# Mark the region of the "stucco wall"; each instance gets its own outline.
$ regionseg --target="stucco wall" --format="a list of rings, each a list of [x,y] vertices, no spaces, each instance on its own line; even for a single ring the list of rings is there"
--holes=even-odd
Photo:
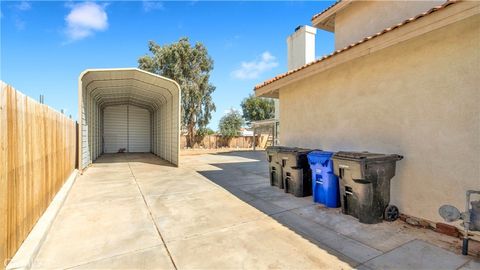
[[[280,122],[282,144],[337,151],[346,150],[402,154],[405,158],[398,163],[397,173],[392,182],[392,203],[397,205],[403,213],[435,221],[442,221],[438,214],[438,207],[445,203],[453,204],[464,210],[465,190],[480,188],[480,15],[467,19],[339,66],[286,87],[280,90],[280,103],[281,115]]]
[[[341,49],[348,45],[356,42],[366,37],[379,32],[386,28],[390,27],[426,11],[437,5],[443,4],[446,0],[424,1],[386,1],[357,1],[352,3],[346,8],[337,13],[335,19],[335,49]]]

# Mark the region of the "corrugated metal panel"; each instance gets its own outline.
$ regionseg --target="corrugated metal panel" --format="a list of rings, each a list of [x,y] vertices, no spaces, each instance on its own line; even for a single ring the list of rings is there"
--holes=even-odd
[[[148,118],[144,110],[143,118],[137,120],[137,115],[133,115],[132,121],[135,126],[132,130],[132,139],[130,151],[141,151],[152,152],[164,159],[178,165],[179,149],[180,117],[180,104],[181,90],[175,82],[166,78],[137,69],[104,69],[100,70],[85,70],[79,77],[80,105],[80,118],[81,124],[80,131],[81,145],[80,156],[81,168],[84,168],[104,152],[117,152],[119,148],[129,148],[128,133],[128,125],[126,135],[119,145],[111,147],[113,142],[109,135],[110,128],[119,128],[119,126],[110,126],[113,122],[107,123],[109,116],[104,114],[108,107],[119,106],[138,106],[148,110]],[[127,126],[128,114],[124,114],[124,121],[117,122]],[[115,130],[113,135],[120,135]]]
[[[120,105],[118,106],[114,106],[106,107],[103,114],[104,116],[104,153],[117,153],[121,148],[127,149],[128,138],[127,113],[127,105]]]
[[[81,164],[81,168],[83,168],[87,167],[90,162],[89,161],[90,151],[88,141],[88,130],[87,117],[88,113],[86,111],[88,103],[87,100],[87,94],[88,93],[84,92],[82,94],[82,98],[84,106],[81,109],[81,115],[82,121],[81,119],[82,127],[81,125],[82,133],[82,138],[81,136],[82,144],[82,149],[80,150],[82,153],[81,158],[82,156]]]
[[[151,146],[151,130],[150,113],[148,110],[144,109],[134,106],[128,106],[128,152],[150,152]]]

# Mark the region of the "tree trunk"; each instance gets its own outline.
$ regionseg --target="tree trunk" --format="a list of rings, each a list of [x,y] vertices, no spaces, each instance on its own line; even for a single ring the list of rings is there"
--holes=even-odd
[[[188,133],[186,137],[186,139],[187,147],[192,148],[194,147],[195,141],[195,135],[194,124],[189,124],[188,127]]]

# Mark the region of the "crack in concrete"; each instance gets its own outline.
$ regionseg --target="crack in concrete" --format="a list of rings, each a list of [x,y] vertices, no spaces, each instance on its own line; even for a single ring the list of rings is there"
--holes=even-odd
[[[147,209],[149,213],[150,217],[159,236],[162,242],[171,261],[175,269],[176,270],[178,269],[172,256],[164,239],[153,216],[153,214],[140,187],[134,174],[129,162],[127,162],[129,168],[133,178],[141,195]]]
[[[144,248],[138,249],[135,250],[122,253],[111,256],[100,258],[90,261],[83,263],[78,264],[73,266],[70,266],[66,268],[64,268],[64,270],[73,269],[82,266],[101,261],[106,260],[113,258],[115,258],[126,255],[145,251],[159,247],[164,246],[160,244],[161,245],[156,245]]]

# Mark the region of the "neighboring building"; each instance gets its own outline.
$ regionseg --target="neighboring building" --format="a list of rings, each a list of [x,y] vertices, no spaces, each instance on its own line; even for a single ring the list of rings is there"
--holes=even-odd
[[[254,134],[253,129],[249,128],[243,128],[243,126],[240,130],[240,136],[253,136]]]
[[[253,136],[257,137],[267,136],[265,143],[260,142],[260,147],[262,148],[276,145],[280,145],[279,136],[279,122],[277,117],[272,119],[268,119],[256,121],[251,121],[251,125],[253,129]],[[278,113],[278,110],[275,111]]]
[[[255,91],[257,96],[278,98],[280,102],[280,129],[282,145],[306,147],[337,151],[364,151],[402,154],[405,158],[397,163],[396,176],[392,179],[391,200],[405,214],[437,222],[442,221],[437,209],[443,204],[452,204],[463,210],[465,203],[465,190],[480,188],[480,2],[472,1],[459,2],[385,1],[340,1],[312,18],[314,28],[307,26],[299,28],[288,40],[289,71],[256,86]],[[336,51],[320,59],[314,60],[314,42],[315,28],[334,32]]]

